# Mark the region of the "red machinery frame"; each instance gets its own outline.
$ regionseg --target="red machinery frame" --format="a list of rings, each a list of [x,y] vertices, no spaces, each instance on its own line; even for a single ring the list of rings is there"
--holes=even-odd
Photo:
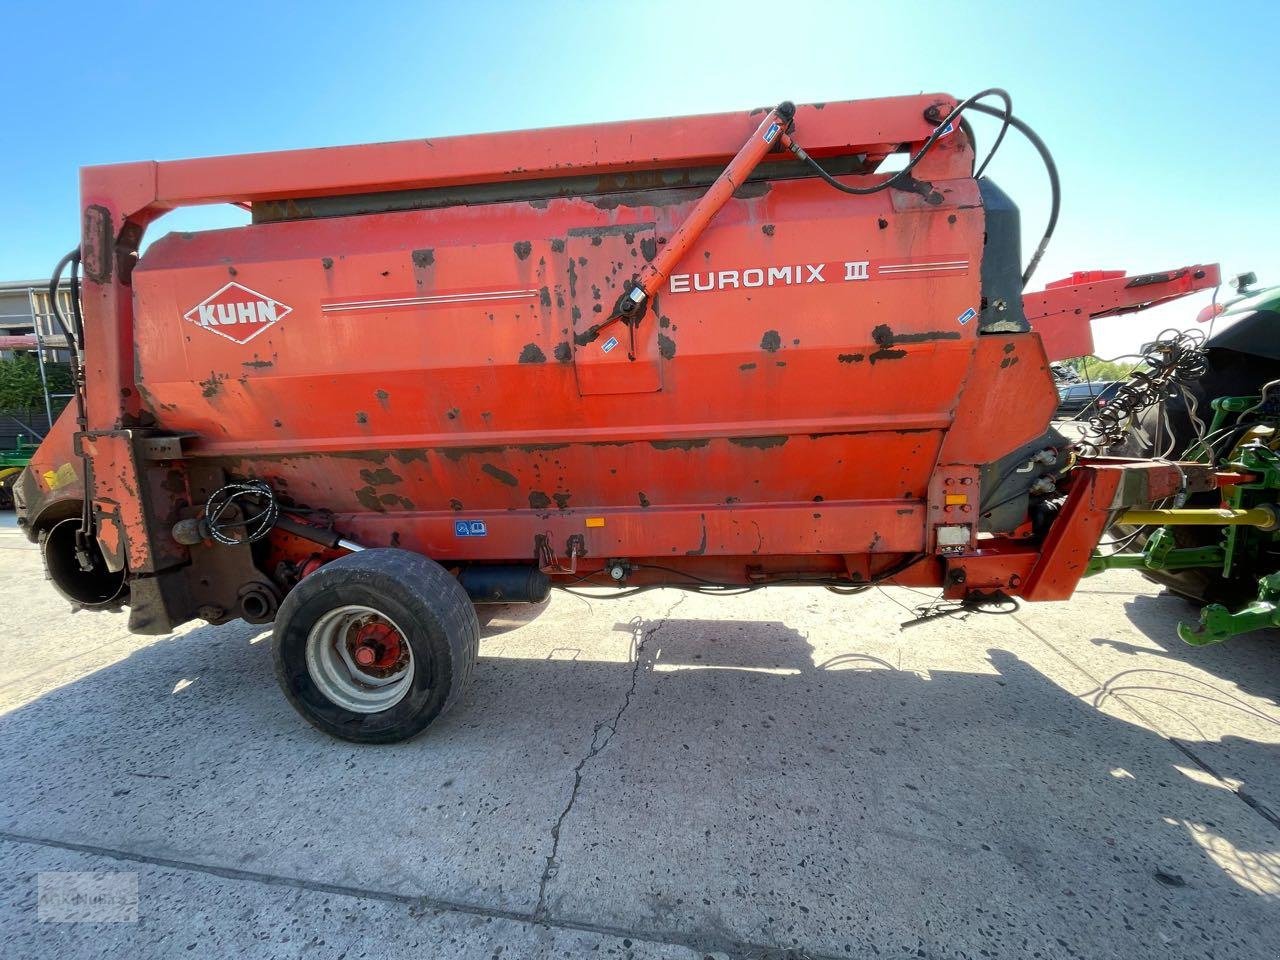
[[[172,362],[139,354],[156,329],[135,330],[135,269],[143,233],[164,212],[195,204],[305,206],[308,200],[593,177],[603,190],[652,190],[665,171],[725,168],[700,201],[672,208],[681,226],[656,241],[666,249],[619,294],[616,320],[636,289],[649,301],[713,220],[730,255],[789,207],[815,208],[822,185],[809,179],[775,184],[772,197],[726,205],[771,148],[790,111],[776,110],[208,159],[87,168],[82,173],[86,427],[74,440],[89,467],[97,537],[110,566],[143,578],[195,563],[201,547],[177,543],[162,519],[209,494],[201,463],[316,486],[318,475],[302,459],[327,453],[330,476],[321,481],[339,530],[366,545],[402,544],[445,562],[535,559],[557,576],[599,571],[610,557],[656,558],[683,575],[738,581],[764,583],[789,573],[945,586],[951,595],[997,590],[1043,600],[1069,596],[1109,516],[1122,506],[1149,503],[1156,488],[1210,488],[1215,478],[1166,464],[1090,462],[1075,468],[1063,515],[1043,544],[1032,544],[1026,531],[994,538],[976,537],[977,470],[1044,434],[1055,402],[1043,339],[1058,345],[1088,330],[1088,317],[1132,307],[1134,294],[1109,291],[1098,310],[1076,307],[1061,289],[1023,298],[1040,332],[978,336],[959,311],[976,300],[977,274],[947,275],[951,263],[980,263],[983,210],[972,175],[973,147],[960,129],[938,141],[912,172],[938,188],[933,195],[902,191],[859,200],[867,248],[894,254],[897,278],[938,280],[897,287],[908,316],[944,309],[962,326],[867,333],[870,355],[838,352],[839,336],[797,350],[787,384],[771,373],[775,396],[797,398],[859,363],[871,390],[899,386],[889,361],[910,358],[917,378],[897,413],[821,415],[821,404],[794,402],[799,413],[783,419],[768,416],[769,393],[750,395],[740,422],[705,423],[675,404],[700,370],[722,377],[736,346],[713,356],[694,339],[682,376],[650,323],[643,331],[647,363],[591,368],[597,358],[577,364],[581,392],[602,395],[597,417],[583,424],[549,392],[547,423],[510,419],[500,429],[432,421],[422,435],[407,436],[364,419],[341,435],[323,434],[325,418],[350,415],[336,397],[290,395],[285,380],[238,378],[262,409],[276,402],[318,406],[284,432],[244,422],[230,439],[217,434],[208,402],[223,380],[172,386],[168,401],[156,393],[154,368]],[[573,508],[517,510],[499,498],[507,481],[524,491],[546,452],[573,445],[571,471],[615,455],[620,444],[697,445],[699,474],[729,476],[760,469],[776,483],[825,460],[833,436],[857,459],[844,467],[884,493],[853,499],[670,504],[651,512],[645,502],[623,508],[618,497]],[[861,157],[860,183],[891,153],[917,149],[935,130],[928,117],[954,109],[953,97],[934,95],[802,106],[793,113],[797,138],[814,159]],[[481,508],[510,521],[482,542],[458,544],[445,503],[393,512],[398,496],[359,484],[396,458],[405,481],[431,490],[458,460],[496,447],[525,455],[518,468],[485,467],[500,482]],[[324,219],[278,227],[275,244],[306,253],[308,266],[287,279],[299,313],[325,309],[314,293],[336,282],[317,244],[355,243]],[[403,255],[423,223],[453,230],[458,244],[479,243],[485,224],[450,225],[448,212],[385,217],[352,255],[362,283],[375,284],[382,242]],[[29,519],[82,496],[83,480],[64,471],[71,425],[63,422],[39,457]],[[622,236],[615,213],[566,199],[532,204],[546,237],[595,228],[598,236]],[[156,315],[171,308],[163,277],[187,256],[213,255],[218,237],[168,238],[149,255],[155,280],[137,296]],[[496,404],[512,406],[528,391],[546,390],[554,369],[508,375]],[[1143,297],[1165,299],[1205,283],[1216,268],[1197,268],[1193,283],[1178,277],[1143,286]],[[926,491],[908,478],[890,495],[893,465],[933,456]],[[669,388],[647,420],[615,394],[653,391],[660,375]],[[831,294],[822,290],[794,303],[816,315],[830,308]],[[947,525],[967,528],[965,542],[943,549],[936,532]],[[513,267],[525,275],[540,249],[517,243]],[[768,453],[778,435],[796,440],[785,461]],[[273,546],[281,558],[303,548],[280,532]],[[830,547],[824,528],[864,547]],[[463,330],[446,342],[451,350],[472,349]],[[577,339],[590,343],[606,326],[597,322]],[[796,232],[795,250],[814,242]],[[985,418],[1000,409],[998,432]],[[438,470],[417,447],[440,457]],[[911,229],[886,229],[898,218]]]

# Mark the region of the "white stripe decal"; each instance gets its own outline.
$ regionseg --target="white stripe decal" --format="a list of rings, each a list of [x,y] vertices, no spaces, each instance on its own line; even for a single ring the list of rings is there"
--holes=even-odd
[[[879,268],[878,272],[882,274],[904,274],[935,271],[940,272],[948,272],[963,271],[967,270],[968,264],[963,265],[947,266],[938,265],[920,266],[909,267]]]
[[[968,266],[968,260],[956,260],[954,261],[945,261],[927,262],[907,263],[885,264],[879,265],[878,269],[883,270],[908,269]]]
[[[323,312],[337,312],[359,310],[386,309],[405,306],[449,304],[463,304],[495,300],[531,299],[539,295],[537,290],[505,290],[464,294],[362,300],[325,304],[320,307]]]

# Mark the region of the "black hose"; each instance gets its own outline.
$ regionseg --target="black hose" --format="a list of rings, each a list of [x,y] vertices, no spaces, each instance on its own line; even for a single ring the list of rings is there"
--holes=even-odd
[[[1001,98],[1005,104],[1005,109],[995,115],[1008,117],[1012,122],[1012,108],[1010,95],[1001,88],[988,88],[961,101],[935,128],[915,155],[911,157],[905,166],[884,181],[869,187],[851,187],[836,180],[795,141],[791,140],[791,150],[796,157],[810,166],[819,176],[836,189],[849,195],[870,195],[892,187],[905,179],[965,109],[974,106],[978,99],[993,96]],[[995,108],[988,108],[988,112],[995,112]]]
[[[971,109],[1005,119],[1007,124],[1013,127],[1023,134],[1040,155],[1050,182],[1051,194],[1050,212],[1046,228],[1039,244],[1023,274],[1023,284],[1025,288],[1043,256],[1058,222],[1061,204],[1060,180],[1056,164],[1048,147],[1029,125],[1010,113],[1007,116],[993,108],[982,104],[972,104]]]
[[[904,179],[930,149],[950,124],[965,110],[973,110],[1002,119],[1002,128],[987,156],[974,174],[975,178],[981,176],[994,156],[1010,126],[1018,130],[1039,153],[1046,169],[1051,189],[1050,212],[1047,225],[1041,240],[1022,275],[1022,282],[1025,289],[1040,262],[1055,231],[1061,208],[1060,180],[1056,164],[1048,147],[1029,125],[1012,114],[1011,100],[1007,92],[999,88],[989,88],[961,101],[937,127],[903,169],[882,182],[866,188],[852,187],[837,181],[798,145],[792,140],[792,152],[826,182],[843,193],[854,195],[869,195],[894,186]],[[1003,109],[976,102],[991,95],[1004,100]]]
[[[48,291],[52,313],[69,345],[73,353],[79,354],[78,336],[73,335],[61,310],[58,300],[58,289],[62,275],[68,265],[74,262],[78,264],[80,257],[80,249],[78,246],[62,257],[56,265],[49,284]],[[77,301],[75,296],[77,284],[73,280],[73,305]],[[78,306],[75,311],[78,315]]]

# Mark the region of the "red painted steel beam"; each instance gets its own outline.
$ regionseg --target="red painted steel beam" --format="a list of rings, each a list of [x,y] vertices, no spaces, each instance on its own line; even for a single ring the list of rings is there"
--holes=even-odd
[[[1040,335],[1047,356],[1050,361],[1092,355],[1094,347],[1090,322],[1095,319],[1140,311],[1220,284],[1220,267],[1216,264],[1190,266],[1162,272],[1128,277],[1124,271],[1083,271],[1051,283],[1042,291],[1023,294],[1024,313],[1035,331]]]

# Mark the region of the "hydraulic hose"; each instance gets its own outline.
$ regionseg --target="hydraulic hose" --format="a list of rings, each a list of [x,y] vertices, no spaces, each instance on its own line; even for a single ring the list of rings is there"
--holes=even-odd
[[[853,187],[840,182],[829,173],[791,138],[786,141],[793,154],[807,165],[828,184],[841,192],[852,195],[868,195],[896,186],[909,178],[911,172],[955,120],[966,110],[975,110],[1002,120],[1002,127],[985,159],[975,172],[975,178],[983,174],[1000,146],[1009,127],[1017,129],[1038,152],[1045,166],[1051,189],[1050,213],[1045,231],[1022,276],[1024,290],[1039,264],[1055,231],[1061,208],[1060,180],[1056,164],[1048,147],[1029,125],[1012,114],[1011,97],[1002,88],[988,88],[963,100],[942,120],[904,167],[885,180],[869,187]],[[1003,108],[977,102],[988,97],[997,97],[1004,101]]]

